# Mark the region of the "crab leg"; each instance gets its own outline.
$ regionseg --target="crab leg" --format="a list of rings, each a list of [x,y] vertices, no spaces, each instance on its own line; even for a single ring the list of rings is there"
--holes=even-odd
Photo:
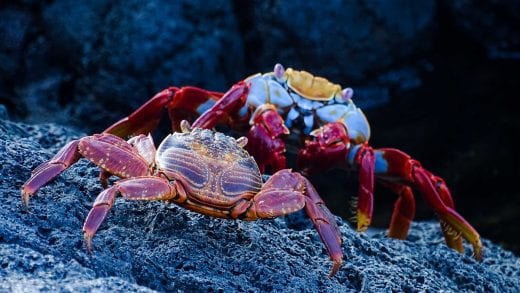
[[[255,220],[258,218],[273,218],[292,213],[303,208],[311,220],[327,250],[330,257],[333,262],[333,266],[329,275],[330,278],[338,271],[341,265],[343,256],[341,248],[342,241],[340,232],[334,217],[309,181],[298,173],[292,173],[289,169],[285,169],[273,174],[264,185],[261,190],[246,207],[239,207],[245,216],[244,220]]]
[[[306,203],[305,207],[307,215],[308,215],[313,223],[326,247],[331,259],[334,263],[330,273],[329,272],[329,277],[331,277],[337,273],[341,265],[343,256],[341,248],[342,241],[341,234],[333,215],[327,207],[311,183],[306,178],[302,177],[305,185]]]
[[[81,155],[78,151],[78,145],[81,140],[73,140],[67,144],[50,160],[41,164],[33,171],[31,176],[24,184],[21,189],[22,201],[25,207],[28,207],[29,198],[39,190],[43,186],[56,177],[80,159]]]
[[[433,175],[421,166],[420,163],[410,158],[410,156],[398,150],[386,148],[376,150],[376,177],[382,181],[402,183],[417,188],[427,203],[434,211],[440,219],[443,232],[448,246],[462,253],[463,248],[460,241],[460,235],[473,246],[474,252],[475,259],[481,259],[482,255],[482,246],[478,232],[461,216],[454,209],[453,201],[447,187],[441,179]]]
[[[134,200],[169,200],[175,198],[177,194],[175,187],[170,185],[168,180],[159,177],[145,176],[121,180],[117,182],[111,187],[102,191],[95,200],[93,206],[86,219],[83,227],[84,237],[88,251],[92,251],[92,238],[105,219],[114,203],[115,197],[119,195],[127,199]]]
[[[194,87],[184,87],[180,88],[170,87],[158,93],[147,102],[128,116],[108,127],[104,132],[113,134],[122,137],[134,136],[140,134],[147,134],[155,129],[160,121],[164,109],[168,107],[168,113],[170,117],[173,130],[178,130],[179,122],[191,115],[196,116],[213,104],[215,100],[219,99],[222,95],[221,93],[208,91]]]
[[[394,205],[393,213],[390,221],[388,236],[392,238],[401,239],[406,239],[412,221],[415,216],[415,199],[411,188],[405,185],[396,183],[380,182],[385,186],[399,196]]]
[[[372,220],[373,208],[374,173],[375,165],[375,161],[374,152],[372,148],[365,144],[360,146],[354,159],[355,163],[358,167],[359,171],[359,190],[358,195],[357,218],[357,231],[366,231]],[[354,155],[354,152],[350,153]]]
[[[178,88],[170,87],[158,93],[130,115],[120,120],[103,131],[106,133],[110,133],[122,137],[130,136],[138,134],[144,134],[151,131],[156,128],[162,115],[162,111],[178,92]]]
[[[197,118],[193,123],[192,127],[197,127],[206,129],[210,129],[215,127],[217,123],[226,117],[231,116],[236,113],[245,105],[247,97],[249,90],[249,86],[244,82],[239,82],[231,87],[212,107],[208,109]]]
[[[42,164],[35,169],[32,175],[22,187],[22,201],[26,207],[30,196],[38,191],[38,189],[56,177],[80,159],[81,155],[107,172],[123,178],[147,175],[149,171],[149,164],[138,152],[135,148],[122,139],[114,135],[105,133],[86,137],[70,142],[66,145],[50,160]]]

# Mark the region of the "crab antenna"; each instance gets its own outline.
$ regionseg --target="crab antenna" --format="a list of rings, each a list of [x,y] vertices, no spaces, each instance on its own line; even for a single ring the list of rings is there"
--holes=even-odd
[[[236,141],[239,147],[243,148],[247,145],[248,141],[247,137],[241,137],[237,139],[236,140]]]
[[[284,67],[279,63],[277,63],[274,67],[274,74],[277,79],[283,79],[283,78],[285,71]]]
[[[191,132],[192,129],[190,123],[186,120],[182,120],[180,124],[181,131],[184,133],[188,133]]]

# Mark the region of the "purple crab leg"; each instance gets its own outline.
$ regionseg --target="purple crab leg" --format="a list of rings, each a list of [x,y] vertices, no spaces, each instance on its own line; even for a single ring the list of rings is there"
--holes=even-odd
[[[85,137],[78,140],[71,141],[66,145],[50,160],[40,165],[33,171],[32,175],[22,187],[21,193],[24,205],[28,206],[29,197],[34,194],[43,186],[49,182],[75,163],[83,156],[84,157],[98,166],[108,173],[113,174],[121,178],[125,178],[148,175],[149,173],[149,163],[137,152],[139,151],[124,140],[114,135],[103,133]]]
[[[158,177],[146,176],[121,180],[117,182],[111,187],[101,192],[96,199],[84,223],[83,227],[84,237],[88,252],[92,251],[92,238],[105,219],[114,203],[115,197],[119,195],[127,199],[134,200],[169,200],[175,198],[177,194],[175,187],[169,184],[168,180]]]
[[[245,220],[255,220],[258,218],[274,218],[280,216],[289,214],[304,208],[307,214],[311,220],[327,250],[333,264],[329,277],[335,276],[341,265],[343,257],[341,246],[342,242],[340,231],[333,215],[328,209],[310,182],[304,177],[298,173],[293,173],[288,169],[284,169],[279,171],[269,178],[260,191],[253,199],[251,203],[247,206],[247,210],[242,206],[237,206],[245,215]]]
[[[28,207],[29,198],[39,190],[43,186],[56,177],[80,159],[81,155],[78,151],[78,145],[81,140],[73,140],[67,144],[50,160],[39,165],[32,173],[31,177],[23,184],[21,191],[22,201],[25,207]]]

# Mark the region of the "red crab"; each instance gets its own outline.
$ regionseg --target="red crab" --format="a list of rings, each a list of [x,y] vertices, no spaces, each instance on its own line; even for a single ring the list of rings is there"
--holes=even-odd
[[[30,197],[41,187],[71,166],[82,157],[87,159],[108,173],[123,178],[100,193],[85,221],[83,230],[88,250],[92,248],[92,238],[108,214],[117,195],[130,200],[162,200],[175,203],[187,209],[209,216],[250,221],[261,219],[270,219],[289,214],[304,208],[319,234],[333,262],[330,277],[337,272],[342,262],[341,236],[334,218],[310,182],[300,174],[286,169],[278,171],[264,183],[256,161],[243,148],[247,142],[247,138],[236,139],[210,130],[196,128],[192,129],[185,120],[181,124],[182,133],[174,133],[166,137],[156,150],[151,136],[139,135],[127,141],[112,134],[104,133],[85,137],[68,143],[50,160],[45,162],[35,169],[31,177],[22,187],[22,198],[26,207]]]
[[[247,149],[255,158],[262,172],[266,170],[273,172],[286,167],[285,148],[285,139],[289,133],[300,138],[297,143],[300,148],[297,159],[298,166],[305,174],[336,168],[359,171],[359,192],[357,212],[357,229],[364,232],[370,224],[372,218],[374,181],[390,189],[398,195],[389,229],[389,237],[405,239],[415,212],[415,201],[412,189],[416,189],[439,217],[443,233],[448,246],[462,253],[463,249],[461,236],[473,245],[475,258],[481,259],[482,247],[479,234],[456,210],[449,190],[443,179],[431,173],[418,162],[402,151],[391,148],[373,149],[368,143],[370,136],[370,127],[364,113],[352,102],[353,90],[333,83],[322,77],[316,77],[306,71],[299,71],[276,64],[273,72],[253,75],[236,84],[224,94],[191,87],[177,88],[172,87],[158,94],[129,116],[109,127],[106,131],[121,136],[133,135],[152,131],[158,123],[164,108],[168,110],[173,128],[177,129],[180,119],[190,116],[199,118],[193,124],[198,127],[212,128],[218,125],[226,125],[247,135],[249,142]]]

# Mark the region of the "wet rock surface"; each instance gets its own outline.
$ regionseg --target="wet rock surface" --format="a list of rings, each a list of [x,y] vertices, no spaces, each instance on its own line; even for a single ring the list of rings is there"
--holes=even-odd
[[[484,239],[484,260],[480,263],[473,260],[469,246],[464,254],[459,254],[444,246],[438,223],[432,222],[415,223],[406,242],[386,238],[383,231],[371,230],[367,235],[354,232],[349,224],[338,218],[343,238],[344,264],[336,276],[330,280],[327,275],[331,265],[317,234],[305,216],[300,214],[270,221],[246,222],[215,219],[159,202],[134,202],[118,199],[108,217],[94,239],[94,251],[91,256],[86,252],[82,238],[81,227],[95,197],[101,190],[97,177],[99,169],[83,159],[43,189],[31,200],[28,213],[22,210],[19,188],[38,164],[49,158],[65,143],[84,134],[55,124],[28,125],[0,119],[0,155],[2,159],[0,182],[2,205],[0,212],[0,290],[54,291],[117,290],[137,292],[162,291],[229,291],[256,292],[293,290],[311,292],[390,291],[515,292],[520,290],[520,258]]]

